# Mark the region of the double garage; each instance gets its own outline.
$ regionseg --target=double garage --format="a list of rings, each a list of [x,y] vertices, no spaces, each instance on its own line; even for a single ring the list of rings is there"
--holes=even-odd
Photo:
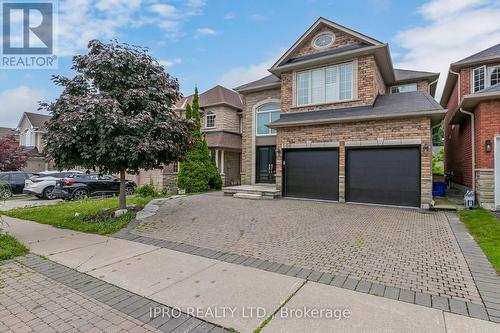
[[[420,181],[421,177],[420,146],[399,146],[395,147],[346,147],[345,154],[345,202],[380,204],[402,206],[420,207]],[[283,151],[283,195],[290,197],[339,201],[339,148],[319,149],[288,149]]]

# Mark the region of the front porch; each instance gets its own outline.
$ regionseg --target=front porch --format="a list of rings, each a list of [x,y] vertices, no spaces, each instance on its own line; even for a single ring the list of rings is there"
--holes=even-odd
[[[227,187],[223,189],[224,195],[227,196],[232,196],[236,198],[249,199],[259,200],[264,199],[275,199],[281,197],[281,191],[277,189],[275,184],[258,184],[254,185],[246,185]]]

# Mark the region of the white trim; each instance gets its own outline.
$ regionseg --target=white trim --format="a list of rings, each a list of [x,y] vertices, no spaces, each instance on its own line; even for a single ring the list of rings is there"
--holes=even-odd
[[[482,68],[484,69],[484,86],[482,89],[488,88],[487,87],[487,70],[486,65],[481,65],[483,66],[479,66],[472,69],[471,74],[471,79],[470,77],[471,83],[471,93],[475,93],[475,81],[474,77],[475,73],[474,72],[479,69]]]
[[[322,17],[321,17],[291,46],[291,47],[284,53],[272,67],[271,69],[277,68],[280,64],[288,58],[304,40],[310,37],[310,36],[316,29],[320,24],[324,24],[329,27],[343,32],[375,46],[379,46],[383,44],[376,40],[347,28],[337,24]]]
[[[383,138],[379,138],[374,140],[366,140],[346,141],[345,144],[346,147],[352,147],[375,146],[381,146],[402,145],[421,145],[423,141],[419,138],[413,139],[391,139],[387,140]]]
[[[316,34],[311,40],[311,45],[314,49],[319,50],[323,50],[334,44],[336,40],[336,36],[334,32],[332,31],[324,31]],[[331,42],[327,45],[319,47],[315,43],[318,38],[324,35],[326,35],[331,37],[332,38]]]
[[[205,129],[216,129],[217,127],[217,114],[213,112],[210,111],[205,113]],[[209,116],[213,116],[214,118],[214,125],[209,127],[208,124],[208,118]]]
[[[281,99],[278,99],[269,97],[253,105],[252,109],[251,120],[252,145],[251,148],[251,184],[254,185],[256,184],[256,109],[265,104],[272,103],[279,103],[281,106]]]
[[[292,149],[311,148],[336,148],[340,147],[340,143],[338,141],[336,142],[314,142],[308,141],[304,143],[283,144],[281,146],[282,149]]]
[[[494,198],[495,208],[499,207],[500,205],[500,141],[500,135],[495,135],[494,138],[494,193]]]

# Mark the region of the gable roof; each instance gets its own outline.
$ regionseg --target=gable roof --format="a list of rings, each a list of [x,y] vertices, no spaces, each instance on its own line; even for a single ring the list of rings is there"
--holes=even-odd
[[[273,74],[267,76],[252,82],[234,88],[234,90],[241,93],[245,92],[256,91],[263,89],[266,89],[274,87],[278,87],[281,85],[281,81],[279,77],[278,77]]]
[[[284,53],[272,67],[270,70],[274,69],[285,63],[290,57],[293,52],[302,46],[304,42],[318,30],[321,25],[325,25],[327,26],[341,31],[357,38],[368,45],[375,46],[380,46],[385,44],[375,39],[356,31],[321,17]]]
[[[26,117],[34,129],[42,131],[44,131],[48,128],[46,128],[46,123],[51,117],[50,115],[35,113],[25,112],[21,118],[18,127],[19,128],[23,119]]]
[[[489,61],[493,61],[500,60],[500,43],[498,44],[474,54],[452,64],[452,67],[457,67],[465,65],[469,65],[477,63],[481,63]]]
[[[406,118],[424,116],[430,116],[432,120],[432,124],[438,124],[443,119],[446,112],[427,92],[418,91],[412,92],[383,95],[378,96],[378,97],[373,105],[359,106],[315,111],[313,112],[291,112],[282,114],[280,118],[267,126],[272,128],[321,124],[354,121],[393,118]]]
[[[235,91],[218,85],[210,89],[199,95],[200,108],[219,105],[226,105],[239,110],[243,110],[243,105],[240,94]],[[180,99],[176,104],[177,109],[184,109],[187,103],[192,103],[193,98],[194,94]]]
[[[456,72],[465,67],[477,65],[487,64],[493,62],[500,62],[500,43],[474,54],[456,62],[450,65],[450,70],[454,71]],[[448,102],[451,95],[458,79],[456,74],[448,73],[446,80],[445,85],[442,96],[440,101],[441,105],[445,106]]]

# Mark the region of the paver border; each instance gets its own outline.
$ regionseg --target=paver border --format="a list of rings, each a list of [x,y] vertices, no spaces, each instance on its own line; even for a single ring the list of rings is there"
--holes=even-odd
[[[29,254],[24,256],[14,258],[10,261],[15,261],[31,269],[44,276],[82,293],[89,297],[109,306],[114,309],[139,321],[163,332],[173,333],[177,332],[190,333],[201,333],[232,332],[223,327],[189,315],[169,306],[164,305],[119,287],[52,261],[33,254]],[[152,307],[169,308],[172,312],[168,312],[179,314],[174,317],[166,316],[151,317],[150,312]]]
[[[130,231],[143,221],[134,219],[127,226],[111,236],[117,238],[155,246],[225,262],[246,266],[289,276],[296,277],[311,281],[378,296],[409,303],[437,309],[456,314],[500,323],[500,292],[494,294],[489,292],[494,298],[484,299],[486,289],[483,288],[483,293],[479,292],[484,302],[488,302],[489,309],[483,304],[468,302],[400,288],[339,275],[284,264],[228,252],[218,251],[189,244],[136,235]],[[472,238],[465,229],[465,237]],[[454,228],[447,213],[449,224]],[[482,252],[476,244],[477,248],[483,256]],[[484,262],[479,266],[487,266]],[[475,280],[476,284],[482,280]],[[487,283],[489,281],[481,281]]]
[[[464,256],[479,293],[484,303],[490,321],[500,323],[500,277],[495,270],[477,243],[469,233],[466,227],[455,214],[446,213],[447,218],[454,235],[459,245],[461,251]]]

